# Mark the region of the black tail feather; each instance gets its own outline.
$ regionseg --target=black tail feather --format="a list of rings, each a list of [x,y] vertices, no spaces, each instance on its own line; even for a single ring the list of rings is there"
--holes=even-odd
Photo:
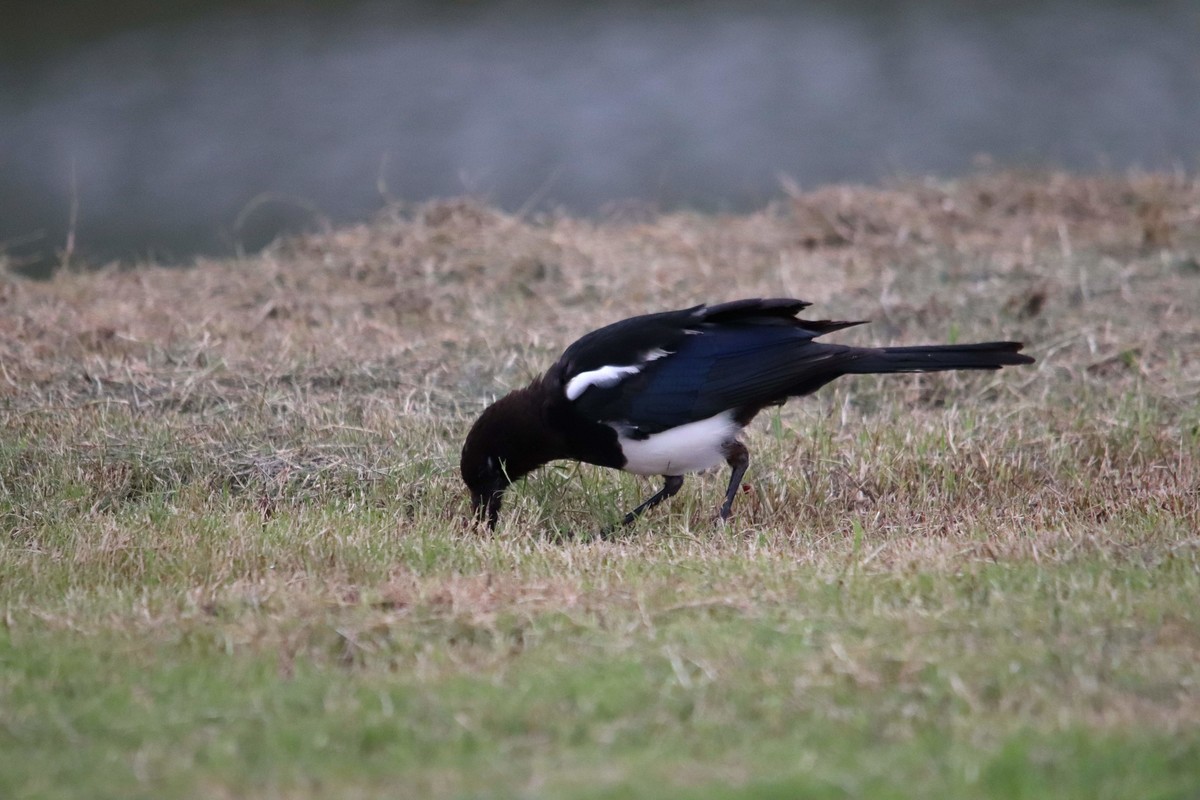
[[[1024,346],[1019,342],[988,342],[962,345],[941,345],[879,348],[864,348],[859,356],[844,364],[846,374],[865,374],[907,372],[924,372],[958,370],[994,370],[1006,366],[1034,363],[1034,359],[1019,352]]]

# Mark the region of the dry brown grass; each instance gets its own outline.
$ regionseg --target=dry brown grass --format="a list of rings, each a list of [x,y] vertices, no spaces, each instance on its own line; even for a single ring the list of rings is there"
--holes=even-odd
[[[616,318],[644,311],[753,295],[792,295],[815,301],[814,315],[873,318],[874,325],[845,334],[847,341],[902,342],[1013,338],[1025,339],[1040,365],[990,380],[952,378],[847,386],[860,408],[843,409],[840,438],[874,422],[856,417],[859,411],[917,413],[926,427],[945,427],[944,404],[972,407],[981,395],[998,427],[1020,426],[1005,453],[1015,464],[991,465],[987,450],[958,451],[954,443],[933,457],[983,490],[996,465],[1014,470],[1028,493],[1055,470],[1036,462],[1047,454],[1093,466],[1102,497],[1074,498],[1093,505],[1118,496],[1178,491],[1195,482],[1195,465],[1170,442],[1180,431],[1157,431],[1126,453],[1113,453],[1101,418],[1090,429],[1063,429],[1077,402],[1096,403],[1096,414],[1115,414],[1114,398],[1139,396],[1186,416],[1199,390],[1200,191],[1191,178],[1157,175],[1117,178],[993,174],[947,183],[902,184],[886,189],[835,187],[799,194],[755,215],[718,218],[689,214],[593,222],[558,216],[519,219],[466,200],[392,209],[370,223],[279,244],[257,257],[177,269],[111,266],[95,272],[62,274],[43,284],[8,278],[0,286],[0,390],[11,422],[122,406],[134,420],[164,420],[219,471],[218,482],[311,483],[341,465],[360,480],[381,464],[347,463],[344,444],[357,432],[401,459],[405,448],[392,448],[416,417],[445,435],[438,457],[451,460],[464,415],[541,370],[573,337]],[[882,497],[889,491],[878,453],[862,452],[850,463],[816,464],[799,449],[782,455],[796,468],[825,469],[836,486],[810,487],[806,502]],[[1043,529],[1056,503],[1041,503],[1021,518]],[[1173,450],[1181,459],[1150,484],[1151,468]],[[250,419],[255,441],[229,441]],[[341,453],[302,451],[314,437]],[[840,459],[837,443],[825,455]]]
[[[294,362],[346,371],[418,358],[444,361],[449,348],[496,342],[498,332],[512,333],[504,340],[553,351],[568,337],[621,315],[701,300],[763,294],[801,296],[834,313],[870,313],[888,324],[887,339],[902,331],[939,335],[950,322],[986,333],[995,322],[1029,335],[1044,351],[1058,344],[1040,333],[1084,341],[1103,358],[1105,345],[1131,349],[1143,343],[1135,333],[1167,335],[1167,345],[1194,342],[1188,306],[1199,211],[1195,181],[1181,177],[1083,178],[999,174],[943,184],[902,185],[892,189],[833,187],[795,196],[760,213],[736,217],[677,214],[643,220],[589,222],[567,217],[516,218],[466,200],[394,208],[369,223],[279,244],[257,258],[198,263],[190,270],[114,266],[84,274],[60,274],[48,283],[4,281],[4,352],[9,392],[67,366],[126,367],[136,373],[180,368],[202,379],[206,361],[271,367],[280,376]],[[419,359],[402,377],[424,376]]]

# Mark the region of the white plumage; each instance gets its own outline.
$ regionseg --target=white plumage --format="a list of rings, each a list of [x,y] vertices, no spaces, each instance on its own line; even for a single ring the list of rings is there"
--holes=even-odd
[[[628,375],[635,374],[641,370],[640,364],[630,366],[605,366],[598,369],[579,373],[569,380],[565,389],[567,399],[573,401],[582,395],[584,391],[592,386],[606,387],[614,385]]]
[[[623,470],[642,475],[678,475],[705,470],[723,463],[726,457],[725,445],[735,439],[741,428],[734,420],[732,411],[726,411],[712,417],[678,426],[642,439],[629,438],[618,429],[618,441],[627,460]]]
[[[618,365],[607,365],[594,370],[581,372],[570,379],[565,388],[565,395],[567,399],[573,401],[577,399],[590,387],[597,386],[602,388],[612,386],[618,383],[626,377],[638,373],[646,363],[671,355],[671,352],[660,348],[655,348],[648,351],[641,356],[639,364],[622,366]]]

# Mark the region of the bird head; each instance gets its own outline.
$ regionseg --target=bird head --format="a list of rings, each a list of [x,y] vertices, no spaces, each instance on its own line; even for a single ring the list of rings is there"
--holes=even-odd
[[[552,435],[542,423],[542,415],[530,388],[510,393],[485,409],[469,431],[462,450],[460,464],[461,475],[470,492],[474,520],[486,522],[489,528],[494,529],[498,520],[504,492],[511,483],[536,468],[559,456],[551,441]]]
[[[472,513],[474,519],[479,522],[486,521],[489,528],[494,529],[497,523],[504,493],[510,482],[502,460],[494,455],[489,455],[475,443],[469,435],[467,442],[464,446],[460,466],[461,474],[470,492]]]

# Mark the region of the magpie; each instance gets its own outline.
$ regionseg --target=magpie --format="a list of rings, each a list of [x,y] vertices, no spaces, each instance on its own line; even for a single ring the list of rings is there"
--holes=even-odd
[[[718,516],[727,520],[749,462],[749,451],[737,437],[762,409],[811,393],[842,375],[995,369],[1033,363],[1020,342],[1004,341],[957,345],[890,347],[857,347],[816,342],[817,337],[864,322],[799,319],[798,313],[811,304],[794,298],[740,300],[633,317],[590,332],[569,346],[549,371],[487,407],[470,430],[461,453],[460,472],[470,492],[473,516],[494,529],[509,484],[553,460],[568,459],[665,479],[663,487],[623,517],[625,526],[679,491],[685,474],[727,463],[732,472]]]

